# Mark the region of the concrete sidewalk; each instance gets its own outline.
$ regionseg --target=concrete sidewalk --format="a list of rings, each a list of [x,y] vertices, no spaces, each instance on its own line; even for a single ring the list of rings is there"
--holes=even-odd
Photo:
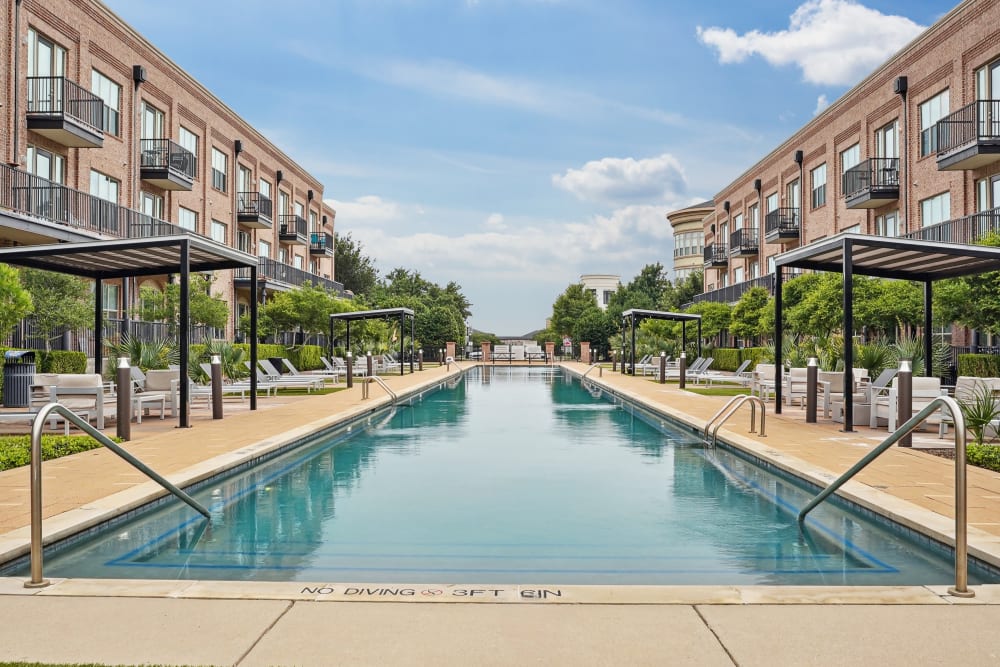
[[[61,580],[44,589],[24,589],[22,579],[0,579],[0,659],[118,664],[255,665],[582,664],[815,665],[840,664],[1000,664],[1000,644],[992,638],[1000,618],[1000,586],[977,586],[972,600],[948,597],[945,587],[560,587],[558,597],[519,587],[379,587],[366,590],[364,584]],[[319,427],[369,412],[388,400],[377,386],[365,402],[358,387],[328,395],[263,399],[254,414],[238,403],[228,403],[225,421],[194,413],[193,428],[180,431],[170,420],[146,419],[134,428],[129,450],[178,483],[207,476],[233,463],[294,440]],[[73,531],[160,492],[105,450],[96,450],[45,464],[45,533],[51,537]],[[947,540],[951,534],[954,463],[914,450],[892,449],[844,489],[860,502],[889,508],[889,514],[906,523],[924,524]],[[767,416],[767,438],[746,435],[746,416],[734,418],[722,433],[726,440],[779,466],[822,481],[846,469],[886,435],[862,430],[846,435],[833,423],[806,425],[799,410]],[[645,379],[606,373],[595,382],[699,427],[728,399],[698,395]],[[970,542],[979,554],[995,559],[1000,550],[1000,474],[970,468]],[[24,552],[27,542],[27,470],[0,472],[0,553]],[[412,375],[385,378],[397,394],[433,387],[455,375],[437,367]],[[918,444],[945,445],[934,433],[918,436]],[[455,591],[498,590],[478,598]],[[572,372],[584,373],[586,364],[566,364]]]

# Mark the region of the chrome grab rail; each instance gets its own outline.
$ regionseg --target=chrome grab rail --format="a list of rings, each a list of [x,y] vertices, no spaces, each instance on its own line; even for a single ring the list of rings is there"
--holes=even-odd
[[[41,437],[45,422],[53,412],[62,416],[137,469],[158,483],[168,491],[210,520],[209,511],[182,490],[151,469],[134,456],[62,404],[58,403],[48,403],[40,409],[34,419],[31,426],[30,499],[30,561],[31,579],[23,585],[27,588],[43,587],[50,584],[43,576],[42,511],[42,483],[41,468],[42,460]]]
[[[387,393],[390,397],[393,405],[397,402],[398,398],[397,396],[380,377],[373,375],[362,379],[362,398],[365,399],[369,398],[369,385],[374,382],[381,386]]]
[[[766,409],[765,403],[760,397],[749,395],[739,395],[733,397],[718,411],[707,422],[704,429],[704,437],[708,443],[709,428],[716,424],[711,433],[711,443],[714,447],[717,437],[717,432],[721,427],[736,411],[744,402],[750,401],[751,410],[750,433],[754,433],[756,420],[756,404],[760,403],[761,411],[761,422],[759,436],[766,437],[765,431]]]
[[[599,362],[595,362],[597,363],[591,364],[587,371],[581,376],[581,381],[586,378],[589,373],[596,368],[600,368],[599,377],[603,377],[603,365]]]
[[[967,503],[966,440],[965,418],[957,401],[953,397],[942,396],[934,399],[925,407],[890,435],[885,440],[811,500],[798,514],[799,524],[803,523],[807,514],[881,454],[911,432],[942,406],[951,413],[954,425],[955,439],[955,586],[948,589],[949,594],[958,597],[970,598],[975,596],[974,591],[968,591]]]

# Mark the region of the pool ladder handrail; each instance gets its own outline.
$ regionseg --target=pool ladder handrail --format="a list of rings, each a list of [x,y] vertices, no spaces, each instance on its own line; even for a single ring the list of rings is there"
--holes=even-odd
[[[390,397],[392,405],[395,405],[398,400],[397,396],[379,376],[373,375],[365,378],[362,384],[362,399],[369,399],[369,385],[374,382],[381,386],[387,393]]]
[[[590,372],[594,370],[594,368],[600,368],[599,377],[603,377],[603,366],[601,362],[596,362],[591,364],[587,371],[581,376],[581,380],[585,379]]]
[[[44,425],[52,413],[56,413],[72,423],[174,495],[200,513],[210,522],[210,512],[185,492],[164,478],[82,418],[60,403],[55,402],[47,404],[40,409],[31,424],[30,487],[30,567],[31,579],[24,584],[24,588],[37,588],[47,586],[50,582],[43,577],[42,510],[42,478],[41,474],[42,460],[41,438]]]
[[[739,395],[733,397],[718,411],[709,419],[704,428],[704,435],[706,442],[714,446],[717,439],[717,432],[721,427],[736,411],[743,403],[749,401],[751,408],[750,433],[755,432],[756,414],[756,404],[760,404],[761,410],[760,437],[765,437],[766,406],[763,400],[759,397],[751,395]],[[709,430],[714,424],[714,428],[711,433],[711,440],[709,441]]]
[[[949,594],[957,597],[970,598],[975,596],[974,591],[968,591],[967,503],[966,438],[966,428],[964,415],[958,402],[953,397],[941,396],[934,399],[910,419],[900,426],[881,443],[812,499],[798,514],[799,524],[803,523],[807,514],[880,455],[914,430],[936,411],[943,407],[951,413],[955,435],[955,586],[948,589]]]

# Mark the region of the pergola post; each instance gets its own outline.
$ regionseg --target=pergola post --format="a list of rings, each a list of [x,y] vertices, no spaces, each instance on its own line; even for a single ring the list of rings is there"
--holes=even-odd
[[[844,432],[853,432],[853,364],[854,360],[853,349],[853,244],[851,240],[845,238],[843,242],[843,308],[844,312],[843,327],[845,375],[844,396]]]
[[[102,279],[98,278],[95,281],[94,345],[94,364],[95,372],[103,377],[103,283]]]
[[[932,313],[933,284],[930,280],[924,282],[924,359],[925,357],[924,374],[927,377],[931,377],[933,373],[933,364]]]
[[[635,315],[633,311],[630,318],[631,340],[630,369],[630,375],[635,376],[636,354],[636,343],[635,320]]]
[[[257,410],[257,395],[258,379],[256,371],[258,362],[258,306],[256,298],[250,298],[250,361],[251,365],[250,382],[251,393],[250,400],[250,410]],[[250,283],[255,294],[256,293],[257,277],[257,265],[250,266]]]
[[[189,326],[190,314],[189,309],[190,291],[189,287],[190,269],[190,243],[186,240],[182,240],[179,245],[180,265],[179,328],[178,332],[180,355],[179,389],[180,393],[179,399],[180,405],[179,428],[190,428],[189,401],[190,397],[189,376]]]
[[[781,377],[782,379],[783,316],[782,307],[783,267],[775,266],[775,329],[774,333],[775,363],[774,385],[775,399],[775,414],[781,414],[782,394]]]
[[[410,369],[412,375],[414,371],[414,342],[415,330],[414,326],[415,318],[412,314],[409,319],[410,319]]]

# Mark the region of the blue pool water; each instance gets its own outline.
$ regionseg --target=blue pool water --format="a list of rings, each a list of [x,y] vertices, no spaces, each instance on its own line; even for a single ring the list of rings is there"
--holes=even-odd
[[[334,582],[582,584],[923,584],[952,582],[953,566],[947,555],[895,533],[887,527],[828,503],[815,510],[803,532],[794,517],[811,495],[796,483],[772,474],[721,448],[705,448],[693,434],[583,389],[579,383],[551,369],[475,369],[457,383],[248,470],[207,484],[193,495],[213,511],[211,526],[183,504],[172,502],[46,556],[45,575],[59,577],[210,579]],[[984,574],[972,571],[969,581],[982,583]]]

